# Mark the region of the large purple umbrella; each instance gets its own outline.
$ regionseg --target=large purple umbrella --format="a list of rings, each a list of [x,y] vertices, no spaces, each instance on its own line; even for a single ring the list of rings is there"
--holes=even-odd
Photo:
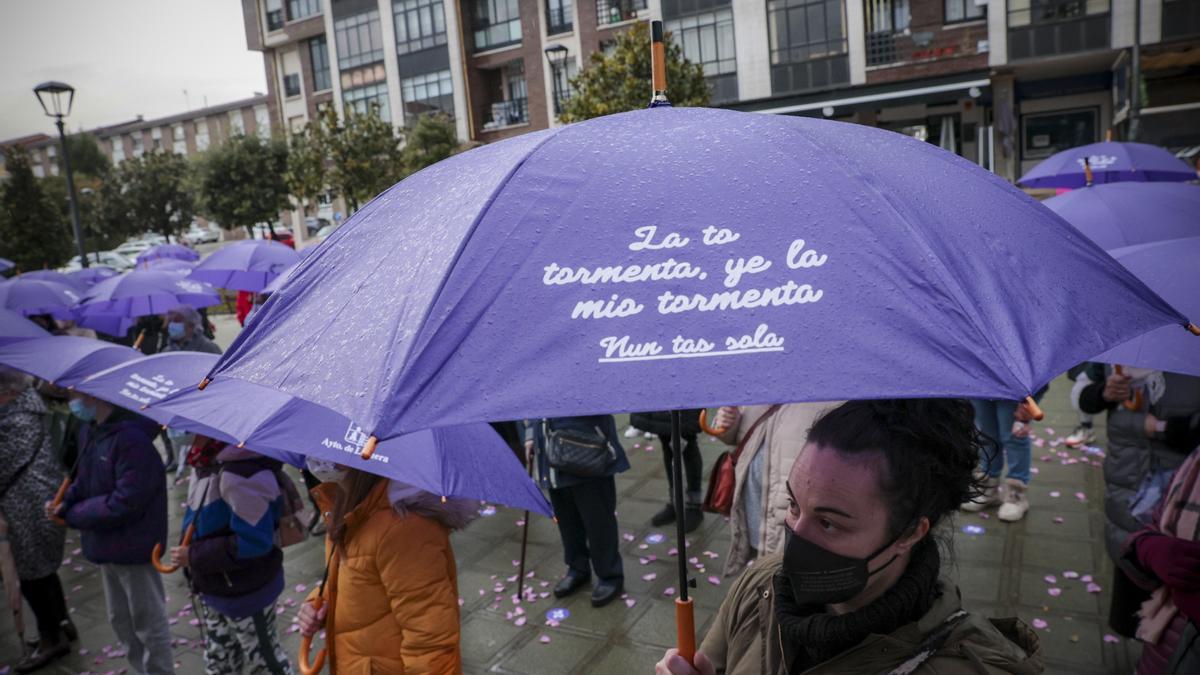
[[[153,314],[162,314],[179,305],[184,304],[199,308],[219,304],[220,299],[215,289],[207,284],[195,280],[182,278],[177,274],[169,272],[138,269],[98,283],[90,289],[78,311],[81,315],[96,314],[116,315],[129,318]]]
[[[1200,185],[1162,182],[1124,182],[1080,188],[1046,200],[1044,204],[1077,228],[1105,250],[1169,239],[1200,235]]]
[[[136,259],[137,263],[141,264],[149,261],[161,259],[176,259],[186,261],[196,261],[200,259],[200,255],[192,248],[177,244],[161,244],[150,247],[138,255]]]
[[[1187,238],[1161,241],[1108,251],[1115,259],[1176,308],[1191,315],[1200,316],[1200,236]],[[1195,337],[1175,326],[1166,326],[1136,337],[1089,360],[1200,376],[1200,348]]]
[[[49,337],[51,334],[19,313],[11,310],[0,308],[0,346],[14,342],[41,337]]]
[[[83,283],[85,287],[89,287],[101,281],[118,275],[117,271],[111,268],[100,265],[94,265],[87,268],[84,268],[66,273],[66,276],[74,280],[78,283]]]
[[[144,412],[166,420],[171,427],[197,432],[276,457],[282,450],[366,469],[439,495],[485,500],[551,515],[550,507],[509,447],[489,425],[480,423],[415,432],[381,443],[367,467],[356,458],[367,438],[361,427],[339,413],[271,389],[240,380],[228,379],[215,381],[204,390],[188,389],[151,405]]]
[[[300,255],[288,246],[272,240],[243,240],[219,249],[197,264],[189,278],[207,282],[218,288],[259,292],[289,267],[300,261]]]
[[[128,347],[88,338],[72,336],[51,336],[14,342],[0,347],[0,363],[64,387],[73,386],[88,376],[119,364],[143,356],[138,352]]]
[[[139,264],[139,268],[150,270],[172,272],[186,276],[194,269],[195,263],[184,260],[172,258],[158,258],[152,260],[146,261]]]
[[[124,338],[136,322],[134,318],[113,314],[88,313],[76,312],[74,320],[77,326],[90,329],[100,333],[119,338]]]
[[[1079,188],[1088,185],[1084,167],[1086,161],[1093,175],[1093,183],[1099,184],[1131,181],[1144,182],[1157,181],[1178,182],[1196,180],[1197,173],[1167,150],[1150,144],[1110,141],[1081,146],[1058,152],[1037,165],[1018,180],[1018,185],[1028,188]]]
[[[56,282],[37,279],[23,279],[19,277],[8,281],[0,282],[0,307],[16,311],[26,316],[42,314],[50,314],[58,318],[71,318],[71,309],[77,305],[83,296],[76,288]]]
[[[54,282],[72,289],[82,294],[86,289],[88,285],[82,283],[78,280],[63,273],[53,270],[34,270],[36,271],[26,272],[21,274],[16,278],[27,280],[37,280]]]

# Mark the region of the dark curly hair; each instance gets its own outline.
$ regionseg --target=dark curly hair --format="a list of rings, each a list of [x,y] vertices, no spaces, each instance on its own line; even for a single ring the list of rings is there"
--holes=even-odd
[[[818,419],[809,432],[808,442],[849,454],[880,451],[887,462],[879,487],[889,506],[889,532],[896,538],[917,525],[922,516],[928,518],[932,530],[946,516],[955,512],[961,504],[980,495],[983,488],[975,475],[986,438],[975,428],[973,407],[966,399],[897,399],[851,401],[834,408]]]

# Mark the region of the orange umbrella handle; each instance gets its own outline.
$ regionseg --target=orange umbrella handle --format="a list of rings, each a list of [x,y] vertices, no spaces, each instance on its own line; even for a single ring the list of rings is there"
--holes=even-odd
[[[303,635],[301,641],[298,663],[300,675],[315,675],[321,671],[324,665],[327,654],[327,649],[323,648],[318,651],[314,660],[310,661],[310,655],[312,639],[313,635]],[[319,611],[323,606],[324,602],[324,598],[318,595],[312,602],[313,610]]]
[[[141,346],[145,338],[145,330],[139,331],[139,333],[135,341],[132,346],[133,349],[141,351]]]
[[[66,492],[69,488],[71,484],[71,480],[70,476],[66,476],[61,483],[52,500],[51,505],[55,512],[61,506]],[[51,516],[51,520],[58,525],[65,525],[64,519],[59,516]]]
[[[1024,400],[1022,404],[1033,420],[1040,421],[1044,419],[1045,415],[1043,411],[1037,403],[1031,396],[1027,396]]]
[[[712,436],[721,436],[728,430],[723,428],[715,429],[709,426],[707,422],[707,409],[702,409],[699,416],[699,425],[702,431]]]
[[[696,649],[694,615],[694,600],[690,598],[686,601],[676,598],[675,603],[675,611],[677,630],[677,647],[680,656],[684,658],[688,663],[694,665],[694,660]]]
[[[1141,390],[1133,391],[1133,398],[1122,402],[1123,406],[1128,410],[1133,411],[1139,410],[1142,406],[1143,400]],[[1120,365],[1114,365],[1114,372],[1118,375],[1123,375],[1123,367]]]
[[[163,574],[170,574],[178,570],[178,565],[165,565],[161,562],[162,548],[162,543],[156,543],[152,553],[152,557],[151,561],[156,570]],[[186,546],[190,545],[195,529],[194,523],[189,525],[184,534],[181,545]]]

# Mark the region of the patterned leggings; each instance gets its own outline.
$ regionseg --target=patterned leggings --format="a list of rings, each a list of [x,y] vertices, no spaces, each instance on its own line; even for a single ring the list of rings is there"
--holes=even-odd
[[[206,639],[204,657],[206,675],[237,675],[245,671],[251,673],[270,673],[274,675],[292,675],[293,671],[289,661],[279,643],[276,627],[276,609],[274,604],[248,617],[237,619],[230,618],[200,603],[205,629]]]

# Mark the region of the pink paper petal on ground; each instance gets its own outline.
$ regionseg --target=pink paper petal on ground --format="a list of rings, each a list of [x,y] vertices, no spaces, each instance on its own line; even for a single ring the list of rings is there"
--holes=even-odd
[[[1030,471],[1031,471],[1032,474],[1036,475],[1040,473],[1040,469],[1036,467],[1031,467]]]
[[[1048,623],[1044,620],[1040,618],[1035,618],[1032,622],[1033,627],[1040,630],[1044,630],[1048,627]]]
[[[980,518],[986,520],[990,519],[990,514],[983,512],[982,512],[978,514]]]
[[[518,527],[522,527],[526,524],[524,519],[517,519],[519,520],[515,521],[515,526]]]
[[[539,584],[540,587],[547,587],[549,584],[549,582],[547,581],[540,581]]]
[[[1107,643],[1119,643],[1121,639],[1111,634],[1105,634],[1103,637],[1103,641]]]
[[[655,580],[657,577],[657,573],[648,573],[643,575],[642,576],[642,580],[647,582]]]
[[[676,556],[678,552],[678,548],[673,547],[668,550],[668,555],[671,556]]]
[[[517,607],[514,611],[514,615],[521,616],[519,615],[524,615],[525,613],[524,609],[520,607]]]
[[[663,591],[662,595],[667,596],[673,596],[675,593],[675,588],[673,587],[668,587]]]
[[[307,586],[304,584],[297,584],[294,589],[295,593],[302,593],[307,590]]]
[[[637,601],[633,598],[626,598],[624,601],[627,607],[627,608],[631,608],[635,606]]]
[[[515,559],[511,561],[512,566],[517,567],[520,565],[520,560]]]
[[[1086,502],[1087,501],[1087,497],[1085,493],[1083,492],[1077,492],[1076,491],[1075,496],[1078,500],[1082,502]]]
[[[74,556],[79,555],[83,552],[81,548],[76,548],[71,551],[71,555]]]
[[[520,627],[525,625],[527,621],[527,617],[522,616],[517,618],[514,622],[514,626]]]
[[[198,619],[192,619],[190,620],[189,621],[189,625],[194,626],[199,626],[200,623]]]
[[[1054,575],[1047,575],[1043,578],[1046,583],[1053,584],[1057,583],[1057,577]]]
[[[1052,521],[1056,524],[1061,524],[1064,522],[1064,518],[1061,516],[1055,516]]]
[[[648,549],[648,544],[644,543],[640,543],[637,548],[643,550]]]
[[[169,620],[167,621],[169,625],[174,625],[178,624],[178,618],[172,617],[167,619]]]
[[[539,598],[544,599],[549,597],[550,596],[550,592],[540,592],[537,594]]]
[[[1046,589],[1048,594],[1053,597],[1057,597],[1061,595],[1063,589],[1055,587]]]
[[[649,554],[651,555],[646,556],[648,560],[652,562],[657,560],[657,556],[653,554]]]
[[[1076,579],[1080,576],[1077,572],[1068,570],[1068,571],[1063,572],[1063,577],[1069,579]]]
[[[717,576],[708,576],[707,579],[708,582],[713,585],[720,585],[721,581]]]
[[[647,565],[650,561],[647,557],[639,557],[639,564],[643,565]]]
[[[715,559],[719,557],[719,554],[715,553],[716,552],[706,550],[701,554],[711,559]]]
[[[1049,496],[1053,498],[1058,498],[1061,496],[1061,492],[1056,490],[1055,491],[1051,491],[1049,492]]]
[[[1084,576],[1080,577],[1080,581],[1084,583],[1090,583],[1094,580],[1093,579],[1092,575],[1082,575]]]
[[[1087,584],[1086,589],[1088,593],[1100,593],[1102,590],[1101,586],[1093,582]]]
[[[482,596],[486,594],[486,590],[484,589],[479,589],[478,593],[481,597]]]
[[[463,598],[459,597],[461,598],[458,598],[458,606],[460,607],[464,606],[465,602]]]
[[[635,538],[633,534],[627,532],[622,534],[622,538],[626,541],[634,541]]]
[[[1054,429],[1050,427],[1045,427],[1044,431],[1047,435],[1052,436],[1056,433]]]
[[[697,564],[698,562],[698,557],[690,557],[687,561],[692,564]]]

